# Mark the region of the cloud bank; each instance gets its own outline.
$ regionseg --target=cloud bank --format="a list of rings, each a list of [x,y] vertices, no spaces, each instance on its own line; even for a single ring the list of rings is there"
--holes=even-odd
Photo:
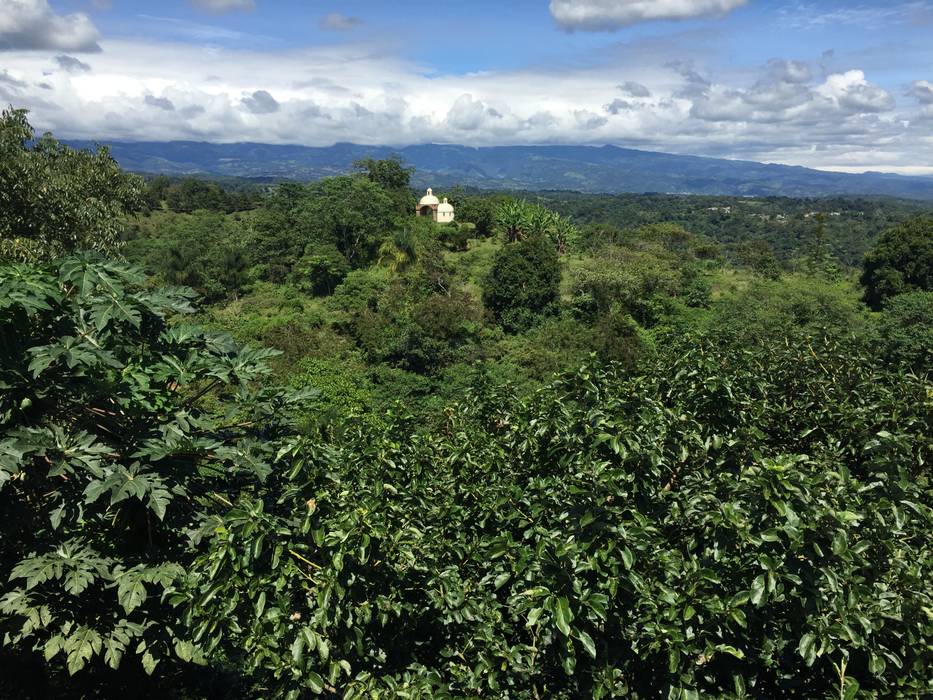
[[[701,60],[672,62],[636,48],[603,64],[564,69],[510,70],[441,75],[420,64],[389,55],[381,48],[352,44],[294,51],[262,52],[176,44],[107,41],[89,69],[61,69],[70,57],[26,50],[6,52],[0,78],[0,96],[8,103],[30,107],[34,125],[65,137],[110,140],[163,140],[248,141],[329,145],[340,141],[393,145],[434,142],[476,145],[575,143],[599,145],[608,143],[651,150],[786,163],[843,170],[882,170],[933,174],[933,84],[922,80],[904,86],[898,98],[858,68],[823,70],[819,53],[812,60],[773,59],[752,70],[727,74],[705,66]]]

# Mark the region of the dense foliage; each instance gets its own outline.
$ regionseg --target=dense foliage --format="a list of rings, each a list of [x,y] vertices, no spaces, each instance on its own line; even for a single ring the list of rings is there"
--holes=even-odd
[[[861,281],[865,288],[865,301],[874,309],[879,309],[887,299],[903,293],[915,291],[933,291],[933,218],[917,218],[882,233],[873,249],[865,257]]]
[[[739,261],[749,253],[741,249],[749,244],[766,244],[782,266],[792,267],[800,256],[812,252],[814,240],[822,229],[828,253],[846,265],[858,265],[880,231],[929,212],[929,206],[913,201],[860,197],[835,197],[815,199],[776,197],[703,197],[699,196],[634,194],[609,196],[572,193],[540,193],[531,197],[569,217],[583,229],[585,240],[598,247],[625,232],[650,224],[665,223],[680,225],[695,235],[705,236],[723,246],[734,260]]]
[[[216,183],[194,178],[172,178],[162,175],[153,178],[147,182],[144,197],[147,206],[154,211],[164,206],[177,213],[189,213],[200,210],[228,213],[252,209],[259,205],[261,201],[260,189],[255,185],[234,190]]]
[[[553,310],[559,295],[560,269],[557,254],[552,243],[542,236],[538,235],[511,244],[503,248],[495,258],[484,287],[483,302],[506,328],[518,329],[528,327],[536,314],[546,313]]]
[[[123,214],[138,209],[142,202],[139,179],[124,173],[103,147],[94,152],[74,150],[66,147],[47,134],[37,139],[24,110],[4,110],[0,116],[0,258],[9,257],[26,260],[52,257],[79,247],[113,251],[117,246]]]
[[[309,184],[285,183],[263,189],[244,183],[151,179],[141,216],[129,216],[138,188],[105,155],[73,152],[47,136],[34,144],[21,112],[4,116],[5,172],[24,171],[0,214],[0,697],[361,698],[802,698],[925,698],[933,694],[933,489],[930,482],[933,408],[929,223],[900,203],[863,200],[813,201],[485,194],[445,193],[458,209],[455,226],[414,217],[410,173],[399,159],[358,161],[352,173]],[[884,287],[875,312],[866,306],[853,264],[874,244],[862,275],[866,297]],[[119,236],[124,260],[81,249],[111,250]]]
[[[334,441],[308,440],[287,456],[266,490],[244,492],[232,509],[218,518],[214,537],[198,566],[208,572],[192,607],[209,648],[224,648],[283,696],[308,690],[346,697],[765,697],[855,697],[919,697],[930,690],[933,554],[928,536],[933,520],[929,473],[932,443],[929,383],[879,368],[856,347],[800,338],[779,346],[721,349],[693,336],[678,342],[642,375],[586,368],[521,401],[480,385],[438,431],[420,435],[402,414],[383,427],[350,426]]]
[[[250,382],[268,373],[262,361],[275,352],[240,348],[227,338],[168,321],[170,316],[190,312],[190,290],[149,290],[138,272],[121,264],[82,256],[61,259],[42,267],[11,263],[0,267],[0,514],[5,533],[0,543],[0,579],[9,583],[0,599],[0,624],[6,645],[35,650],[73,675],[89,664],[118,667],[134,656],[150,674],[163,658],[200,659],[189,632],[167,602],[185,575],[191,555],[190,540],[214,488],[226,488],[247,475],[251,480],[266,473],[265,461],[286,429],[283,397],[249,388]]]

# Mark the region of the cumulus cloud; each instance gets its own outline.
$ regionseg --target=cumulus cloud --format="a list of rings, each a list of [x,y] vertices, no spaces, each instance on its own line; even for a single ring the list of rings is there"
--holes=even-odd
[[[252,10],[255,6],[254,0],[192,0],[192,4],[197,8],[215,14],[221,14],[237,10]]]
[[[652,20],[677,20],[709,15],[718,15],[725,14],[745,4],[748,0],[550,0],[550,12],[559,25],[569,30],[610,31],[641,22]]]
[[[280,105],[276,99],[266,90],[258,90],[241,100],[242,104],[251,112],[255,114],[269,114],[279,111]]]
[[[600,128],[608,123],[608,119],[589,110],[575,110],[573,114],[576,122],[583,130],[592,130]]]
[[[90,65],[74,57],[66,55],[59,55],[54,58],[57,65],[62,69],[68,72],[75,73],[88,72],[92,69]]]
[[[604,105],[604,110],[610,114],[617,115],[622,111],[632,109],[633,105],[628,101],[617,98],[608,104]]]
[[[144,98],[144,103],[150,106],[152,106],[165,111],[175,111],[175,106],[170,99],[162,97],[156,97],[152,95],[146,95]]]
[[[320,21],[318,26],[322,29],[332,31],[349,31],[359,26],[363,22],[361,18],[354,16],[346,16],[335,12],[325,15]]]
[[[864,72],[857,70],[827,75],[822,83],[814,86],[812,72],[808,64],[802,62],[773,59],[766,65],[753,85],[747,88],[713,83],[704,77],[689,64],[669,64],[684,80],[684,85],[675,92],[675,96],[690,100],[690,115],[697,119],[714,122],[746,122],[762,124],[781,124],[811,129],[823,122],[840,126],[840,121],[850,117],[864,118],[893,110],[895,105],[892,95],[879,86],[867,81]]]
[[[768,74],[773,81],[793,84],[806,83],[812,79],[812,72],[808,63],[794,60],[770,59],[767,65]]]
[[[87,15],[80,13],[64,15],[56,14],[45,0],[4,0],[0,5],[0,50],[53,50],[82,52],[101,51],[98,43],[99,33]]]
[[[484,125],[491,119],[502,119],[502,114],[488,106],[479,100],[475,100],[471,94],[462,94],[456,100],[448,111],[446,119],[448,125],[458,130],[469,131],[477,130]]]
[[[890,93],[878,86],[870,83],[865,79],[864,72],[859,70],[851,70],[844,73],[835,74],[828,76],[824,85],[819,88],[819,92],[835,100],[840,107],[847,111],[855,113],[882,112],[891,110],[894,106],[894,100]]]
[[[651,96],[651,91],[644,85],[638,82],[632,81],[626,81],[618,86],[621,91],[633,97],[640,98],[646,98]]]
[[[924,105],[933,105],[933,82],[925,80],[919,80],[913,82],[907,94],[915,98]]]

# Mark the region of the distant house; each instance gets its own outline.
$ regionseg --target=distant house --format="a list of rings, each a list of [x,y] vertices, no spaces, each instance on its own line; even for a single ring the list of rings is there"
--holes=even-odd
[[[428,188],[425,195],[420,200],[415,211],[418,217],[429,217],[437,223],[450,223],[454,221],[454,208],[445,197],[442,202],[434,195],[432,189]]]

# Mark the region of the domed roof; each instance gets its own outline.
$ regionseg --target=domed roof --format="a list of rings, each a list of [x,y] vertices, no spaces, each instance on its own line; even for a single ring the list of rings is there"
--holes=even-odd
[[[425,196],[422,197],[419,203],[419,206],[431,206],[436,205],[440,202],[437,197],[433,195],[433,192],[431,188],[428,188]]]
[[[447,198],[445,197],[442,202],[438,207],[437,211],[440,213],[449,212],[453,212],[454,210],[453,206],[449,203]]]

